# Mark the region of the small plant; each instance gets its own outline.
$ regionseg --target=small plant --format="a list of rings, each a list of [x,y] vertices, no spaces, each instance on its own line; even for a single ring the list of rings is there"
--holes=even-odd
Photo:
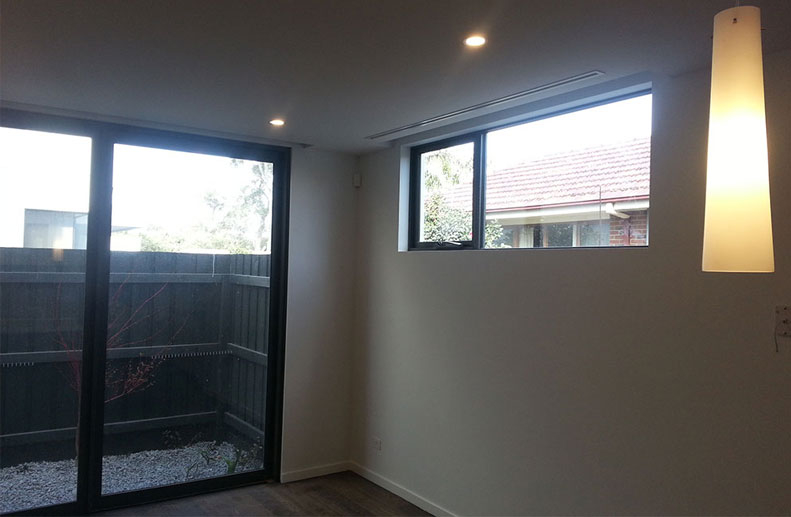
[[[234,454],[232,458],[224,457],[223,455],[222,459],[226,465],[226,474],[231,474],[235,472],[240,460],[241,454],[241,450],[236,446],[234,446]]]
[[[207,442],[206,446],[199,451],[201,458],[190,465],[186,470],[186,481],[197,478],[197,470],[202,464],[209,468],[214,464],[224,464],[225,468],[225,474],[228,475],[235,473],[237,469],[241,469],[250,465],[259,457],[263,447],[257,443],[253,444],[248,448],[242,448],[237,445],[232,445],[233,449],[230,455],[226,455],[221,449],[221,445],[216,442]]]
[[[225,475],[233,474],[240,470],[254,469],[256,464],[262,457],[263,447],[260,443],[244,441],[250,446],[241,446],[235,443],[221,442],[216,440],[210,441],[201,441],[202,436],[200,432],[194,433],[189,441],[185,440],[179,430],[173,429],[167,429],[162,432],[163,442],[168,449],[186,449],[197,450],[198,458],[185,468],[185,482],[205,477],[200,471],[201,467],[209,469],[214,465],[222,465],[225,469]],[[233,449],[227,453],[229,447]]]

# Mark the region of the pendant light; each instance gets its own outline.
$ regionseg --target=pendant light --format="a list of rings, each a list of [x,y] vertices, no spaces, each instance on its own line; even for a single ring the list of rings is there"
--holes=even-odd
[[[711,92],[705,215],[702,270],[717,272],[774,272],[774,262],[768,172],[767,141],[764,98],[760,10],[752,6],[740,6],[719,12],[714,19]]]

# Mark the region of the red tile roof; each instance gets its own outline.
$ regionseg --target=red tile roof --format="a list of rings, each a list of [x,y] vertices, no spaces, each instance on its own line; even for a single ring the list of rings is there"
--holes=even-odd
[[[647,198],[649,194],[650,138],[642,138],[629,141],[553,154],[510,168],[487,171],[486,212],[550,206],[582,204],[597,201],[612,201],[637,198]]]
[[[487,172],[486,211],[506,211],[554,206],[577,205],[601,201],[610,202],[628,199],[647,199],[649,195],[650,138],[641,138],[628,141],[548,155],[516,166]],[[458,185],[448,196],[450,203],[456,206],[469,205],[470,185]]]

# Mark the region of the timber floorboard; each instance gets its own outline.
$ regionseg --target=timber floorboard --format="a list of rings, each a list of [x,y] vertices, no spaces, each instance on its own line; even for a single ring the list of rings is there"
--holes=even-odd
[[[256,485],[184,498],[109,511],[94,514],[102,517],[121,516],[299,516],[303,515],[318,516],[423,516],[430,515],[414,505],[354,473],[348,471],[285,484],[272,483]]]

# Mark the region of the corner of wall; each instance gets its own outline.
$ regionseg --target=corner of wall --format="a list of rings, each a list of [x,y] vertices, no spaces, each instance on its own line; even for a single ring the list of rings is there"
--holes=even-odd
[[[356,191],[353,185],[353,176],[356,171],[356,157],[349,154],[313,149],[294,149],[292,157],[288,303],[286,336],[284,401],[281,479],[287,481],[343,470],[349,457],[351,408],[350,404],[353,315],[355,291]]]

